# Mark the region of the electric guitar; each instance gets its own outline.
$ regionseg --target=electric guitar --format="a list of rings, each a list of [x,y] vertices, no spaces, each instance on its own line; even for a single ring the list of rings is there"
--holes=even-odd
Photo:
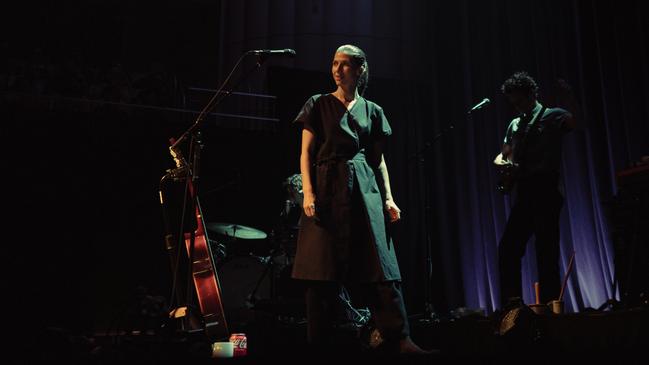
[[[501,165],[497,165],[497,170],[500,176],[500,179],[498,183],[496,188],[500,193],[505,194],[509,194],[513,189],[515,185],[519,169],[519,165],[508,160],[508,163]]]
[[[508,194],[513,190],[520,171],[520,164],[506,159],[504,164],[497,165],[497,169],[500,175],[500,180],[497,185],[497,190],[504,194]],[[529,136],[533,126],[542,118],[546,110],[545,105],[532,119],[529,123],[524,124],[524,128],[523,135],[517,146],[515,146],[508,158],[513,154],[523,156],[527,155],[525,151],[527,146]],[[520,158],[516,159],[520,162]]]

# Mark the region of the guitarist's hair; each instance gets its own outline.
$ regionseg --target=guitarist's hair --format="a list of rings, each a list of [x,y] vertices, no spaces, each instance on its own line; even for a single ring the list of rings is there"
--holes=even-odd
[[[538,90],[538,86],[536,82],[526,71],[520,71],[515,73],[506,80],[504,82],[501,87],[502,93],[506,95],[518,91],[520,91],[527,94],[532,93],[536,98]]]

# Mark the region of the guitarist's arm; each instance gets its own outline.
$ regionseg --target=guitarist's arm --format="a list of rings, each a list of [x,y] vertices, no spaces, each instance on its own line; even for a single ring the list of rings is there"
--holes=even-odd
[[[512,190],[514,182],[514,177],[515,165],[511,159],[512,149],[511,145],[505,143],[502,147],[501,153],[497,155],[493,162],[496,167],[498,172],[500,176],[500,181],[497,187],[497,190],[505,194],[509,193]]]

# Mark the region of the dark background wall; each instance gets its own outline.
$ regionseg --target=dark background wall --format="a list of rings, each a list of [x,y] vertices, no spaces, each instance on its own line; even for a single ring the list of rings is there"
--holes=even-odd
[[[197,116],[185,110],[199,110],[211,93],[188,90],[192,87],[217,88],[245,50],[263,48],[295,48],[295,59],[271,59],[239,85],[237,90],[277,96],[269,102],[237,95],[221,108],[265,116],[271,120],[210,117],[203,127],[205,146],[199,187],[207,221],[233,221],[270,232],[275,227],[284,199],[281,181],[298,171],[299,132],[290,123],[308,95],[334,90],[327,71],[334,48],[343,43],[359,44],[368,54],[372,78],[366,96],[384,107],[395,132],[386,153],[398,205],[404,210],[404,219],[396,228],[407,303],[411,314],[422,312],[428,289],[435,309],[441,312],[460,306],[494,308],[498,294],[495,251],[511,202],[492,191],[496,178],[490,166],[513,112],[498,94],[498,86],[511,72],[526,69],[541,83],[541,100],[554,105],[562,105],[557,79],[568,80],[577,99],[581,127],[568,138],[563,169],[568,198],[562,219],[563,270],[572,249],[578,249],[576,271],[569,285],[569,306],[573,311],[596,305],[615,295],[612,249],[601,204],[616,193],[614,174],[649,152],[649,92],[647,5],[639,1],[545,1],[436,2],[420,1],[219,1],[115,2],[111,1],[24,2],[2,12],[2,130],[7,183],[3,191],[6,210],[4,285],[19,313],[12,320],[85,329],[118,325],[136,300],[138,287],[145,287],[154,295],[169,296],[170,278],[158,192],[158,180],[173,163],[167,151],[167,139],[181,134]],[[427,150],[425,164],[411,157],[446,126],[457,126]],[[467,121],[464,111],[486,96],[492,100],[490,107]],[[426,288],[426,246],[429,235],[433,276]],[[535,263],[527,259],[524,280],[533,281]],[[254,66],[255,59],[245,59],[233,79]],[[425,215],[426,195],[432,209]]]

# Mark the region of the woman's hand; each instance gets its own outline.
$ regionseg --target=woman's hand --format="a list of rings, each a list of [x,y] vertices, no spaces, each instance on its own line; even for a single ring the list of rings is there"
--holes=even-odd
[[[401,214],[400,216],[401,211],[393,200],[390,199],[385,201],[385,208],[386,210],[389,214],[390,218],[390,222],[395,222],[401,219]]]
[[[303,204],[303,208],[306,216],[309,217],[314,217],[316,212],[315,207],[315,195],[312,193],[304,193]]]

